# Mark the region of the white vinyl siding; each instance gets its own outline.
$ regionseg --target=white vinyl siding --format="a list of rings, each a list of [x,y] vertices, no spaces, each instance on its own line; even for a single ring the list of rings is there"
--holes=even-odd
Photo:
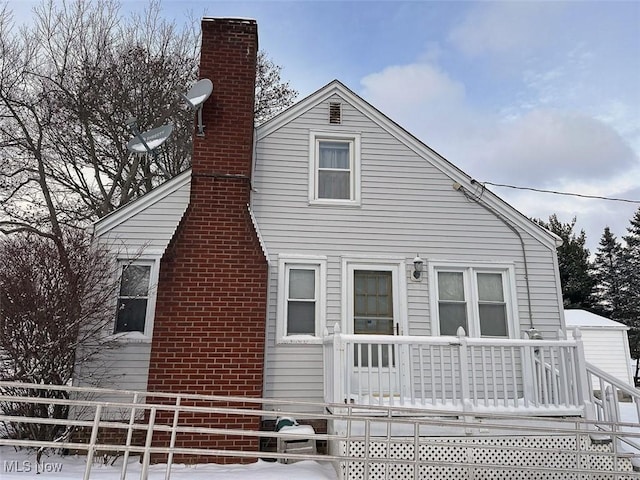
[[[413,270],[413,259],[418,251],[426,263],[433,259],[466,262],[509,263],[513,269],[514,320],[520,321],[520,331],[530,328],[521,241],[499,219],[452,188],[453,179],[412,148],[393,136],[386,125],[378,124],[337,92],[276,129],[270,126],[266,137],[258,129],[252,207],[271,260],[284,253],[296,252],[301,255],[322,255],[326,257],[326,325],[330,333],[336,323],[345,329],[342,296],[342,262],[345,257],[359,257],[364,262],[382,258],[404,258],[406,280]],[[279,265],[272,261],[266,344],[265,397],[321,401],[323,397],[322,345],[287,345],[278,342],[277,315]],[[358,131],[361,148],[361,194],[359,209],[309,202],[309,146],[311,134],[321,128],[327,132],[348,135]],[[534,325],[548,338],[556,338],[560,326],[560,289],[554,269],[555,248],[551,241],[544,243],[522,230],[527,253]],[[433,335],[433,325],[430,298],[431,281],[407,281],[404,297],[400,299],[407,313],[408,335]],[[330,102],[339,102],[342,106],[342,125],[326,125]]]
[[[174,234],[188,206],[190,193],[190,170],[174,178],[142,197],[96,222],[94,229],[94,233],[101,243],[106,244],[117,256],[133,258],[142,253],[156,253],[161,256]]]

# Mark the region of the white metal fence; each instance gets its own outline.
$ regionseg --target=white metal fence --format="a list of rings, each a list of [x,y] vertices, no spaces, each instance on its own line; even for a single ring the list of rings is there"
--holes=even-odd
[[[597,390],[593,397],[596,413],[596,417],[603,424],[597,424],[599,429],[604,431],[617,430],[617,437],[620,442],[620,448],[640,453],[640,442],[636,435],[625,436],[625,431],[630,429],[624,425],[634,424],[640,429],[640,390],[633,387],[623,382],[604,371],[591,364],[587,363],[587,373],[590,384],[596,385]],[[636,428],[630,430],[635,433]]]
[[[59,426],[62,433],[56,440],[17,438],[0,438],[0,445],[74,450],[86,453],[85,480],[90,478],[95,456],[101,451],[124,456],[120,478],[127,479],[128,456],[140,455],[142,464],[140,479],[147,479],[153,455],[162,455],[166,466],[165,479],[170,479],[176,455],[242,460],[259,458],[300,460],[307,459],[332,463],[339,474],[348,479],[466,478],[561,478],[544,476],[559,470],[551,460],[561,458],[571,473],[581,479],[622,478],[640,478],[631,471],[629,460],[638,454],[618,451],[617,442],[623,428],[634,428],[631,424],[613,423],[603,419],[595,423],[579,418],[546,420],[510,415],[452,416],[450,411],[433,411],[425,418],[424,410],[404,407],[319,404],[261,399],[94,389],[0,382],[0,393],[19,388],[32,393],[22,396],[0,394],[0,403],[9,402],[13,405],[65,405],[82,414],[68,419],[41,418],[25,415],[0,414],[0,425],[43,424]],[[302,423],[314,419],[328,422],[328,434],[315,434],[315,439],[328,442],[330,454],[318,455],[248,451],[238,449],[183,445],[179,440],[182,434],[200,435],[205,439],[234,437],[251,438],[297,438],[292,434],[234,428],[234,417],[273,419],[279,416],[294,416]],[[189,419],[195,415],[222,415],[229,419],[228,427],[212,427],[205,424],[193,425]],[[594,449],[588,433],[608,425],[606,440],[613,440],[606,448]],[[561,443],[534,441],[509,444],[502,441],[505,437],[527,439],[575,439]],[[114,430],[122,433],[123,441],[114,441],[102,434]],[[46,391],[64,392],[57,398],[47,398],[37,393]],[[171,439],[164,445],[154,441],[159,433]],[[326,412],[331,409],[340,414],[300,413],[300,410]],[[625,432],[625,438],[639,438],[639,433]],[[437,429],[450,435],[433,436]],[[477,476],[482,471],[492,473],[488,476]],[[461,448],[466,452],[462,457],[458,454]],[[77,435],[82,428],[87,435]],[[121,419],[114,421],[116,411]],[[455,470],[459,476],[449,474]]]

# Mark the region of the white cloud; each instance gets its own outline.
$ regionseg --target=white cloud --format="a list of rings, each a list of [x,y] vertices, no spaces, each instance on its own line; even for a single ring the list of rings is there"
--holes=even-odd
[[[493,137],[477,145],[477,155],[474,160],[487,169],[495,180],[501,182],[513,182],[523,185],[535,186],[542,185],[556,185],[569,179],[587,180],[594,178],[601,182],[635,166],[639,159],[635,153],[618,133],[601,121],[584,115],[547,110],[534,110],[521,117],[493,127]]]
[[[413,108],[416,104],[447,105],[459,103],[464,99],[464,86],[460,83],[453,80],[445,73],[432,64],[426,63],[415,63],[406,65],[386,67],[382,72],[371,74],[363,78],[361,82],[365,89],[366,94],[371,97],[384,99],[387,106],[399,109]]]
[[[463,52],[470,55],[491,54],[509,55],[516,54],[521,56],[547,44],[550,40],[549,34],[555,27],[563,7],[559,2],[483,2],[470,10],[460,24],[452,30],[449,36],[449,41]]]

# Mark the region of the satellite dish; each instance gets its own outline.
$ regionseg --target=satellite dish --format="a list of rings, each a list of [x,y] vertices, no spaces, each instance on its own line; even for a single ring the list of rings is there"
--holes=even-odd
[[[137,135],[126,144],[128,150],[134,153],[153,153],[154,150],[162,145],[166,141],[173,131],[173,124],[167,124],[142,133],[133,132]]]
[[[198,115],[198,129],[197,136],[204,136],[204,126],[202,122],[202,104],[206,101],[213,91],[213,83],[208,79],[201,79],[192,86],[186,94],[182,94],[183,97],[192,109],[197,109]]]
[[[213,83],[208,79],[201,79],[192,86],[186,94],[184,94],[184,97],[193,109],[197,108],[208,99],[213,90]]]

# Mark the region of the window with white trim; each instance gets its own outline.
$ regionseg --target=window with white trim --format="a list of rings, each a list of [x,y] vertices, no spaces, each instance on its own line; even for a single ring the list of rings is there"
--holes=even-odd
[[[324,324],[325,280],[326,260],[318,258],[280,257],[279,264],[279,293],[277,334],[279,343],[318,343],[321,339]]]
[[[155,293],[153,287],[157,281],[157,269],[156,262],[152,260],[145,261],[138,260],[134,261],[121,262],[119,272],[119,285],[114,328],[114,333],[139,332],[147,335],[151,335],[151,321],[155,307]]]
[[[360,200],[360,138],[359,134],[318,133],[312,132],[310,138],[310,165],[309,188],[309,199],[311,203],[344,204],[358,204]]]
[[[504,337],[517,338],[518,327],[515,322],[516,316],[514,312],[515,298],[512,267],[501,268],[478,266],[466,267],[441,265],[432,267],[431,277],[432,295],[433,330],[436,335],[456,335],[458,328],[462,327],[468,336],[481,337]]]

